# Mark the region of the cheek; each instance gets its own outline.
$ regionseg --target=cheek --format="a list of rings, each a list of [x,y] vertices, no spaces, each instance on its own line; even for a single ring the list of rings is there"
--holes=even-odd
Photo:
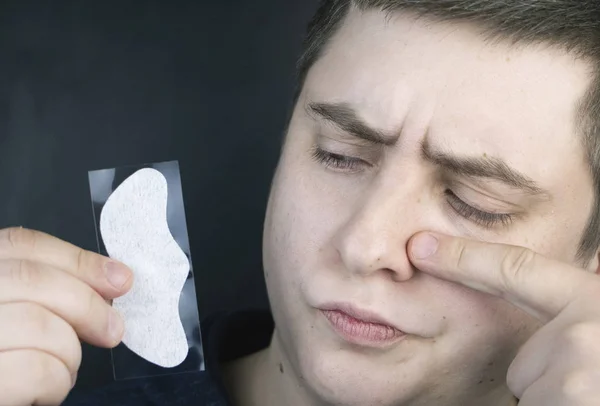
[[[460,286],[431,278],[421,280],[422,285],[427,285],[429,293],[427,303],[435,309],[433,313],[441,320],[444,327],[430,347],[430,353],[424,370],[436,370],[440,375],[436,382],[451,382],[456,387],[471,387],[475,384],[480,389],[504,380],[508,367],[522,345],[539,327],[539,323],[504,300],[467,289]]]
[[[448,322],[445,334],[448,339],[442,345],[442,351],[456,352],[458,348],[462,348],[466,359],[498,360],[500,362],[512,360],[518,349],[542,324],[526,313],[502,299],[444,282],[439,282],[445,285],[437,290],[436,296],[440,301],[439,305],[443,308]],[[494,365],[494,368],[507,368],[508,364]],[[473,356],[475,348],[478,355]]]
[[[334,186],[324,178],[330,175],[314,169],[316,163],[312,162],[301,149],[296,147],[294,154],[284,154],[274,180],[268,207],[265,231],[266,244],[270,255],[275,257],[282,266],[298,268],[315,256],[332,236],[336,228],[343,220],[344,207],[348,206],[348,199],[342,198],[339,185]]]
[[[270,273],[275,273],[279,277],[287,277],[292,278],[297,275],[297,271],[318,245],[319,236],[323,234],[328,220],[328,215],[322,211],[330,205],[322,204],[319,211],[313,195],[307,188],[308,182],[301,170],[296,170],[298,158],[283,156],[274,179],[266,215],[264,238],[264,253],[265,267],[269,278],[276,276]]]

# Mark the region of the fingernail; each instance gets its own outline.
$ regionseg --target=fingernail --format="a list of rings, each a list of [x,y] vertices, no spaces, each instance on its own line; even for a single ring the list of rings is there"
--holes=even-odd
[[[413,241],[411,250],[413,255],[416,259],[425,259],[431,256],[437,251],[439,243],[437,239],[433,235],[429,234],[423,234],[416,237]]]
[[[125,284],[128,280],[130,276],[130,272],[120,264],[116,262],[111,261],[106,263],[105,268],[106,277],[111,285],[118,290],[122,289]]]
[[[111,308],[109,315],[109,334],[111,338],[114,345],[118,344],[121,340],[123,334],[124,326],[123,321],[120,315],[115,310]]]

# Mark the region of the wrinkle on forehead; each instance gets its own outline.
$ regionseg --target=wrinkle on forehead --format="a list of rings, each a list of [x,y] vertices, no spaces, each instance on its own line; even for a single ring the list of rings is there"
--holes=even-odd
[[[401,132],[404,138],[412,138],[412,145],[430,130],[444,142],[458,142],[453,147],[461,147],[461,141],[477,153],[496,152],[500,155],[521,155],[522,161],[527,158],[525,145],[551,156],[550,146],[579,155],[584,151],[575,151],[572,138],[576,133],[574,124],[577,102],[585,93],[589,85],[588,64],[579,63],[559,49],[549,48],[543,45],[517,48],[504,44],[489,44],[468,24],[436,23],[399,14],[389,21],[383,12],[370,10],[365,12],[353,11],[334,37],[322,59],[316,64],[307,78],[311,92],[311,100],[319,100],[351,103],[369,125],[387,132]],[[537,142],[546,152],[532,145]],[[315,87],[309,82],[316,79]],[[516,145],[524,146],[517,151]]]

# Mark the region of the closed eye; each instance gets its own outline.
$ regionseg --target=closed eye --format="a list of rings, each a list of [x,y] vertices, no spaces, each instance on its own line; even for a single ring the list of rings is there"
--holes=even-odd
[[[510,213],[502,213],[485,211],[472,206],[461,199],[451,189],[446,189],[444,194],[450,207],[455,213],[479,226],[486,228],[491,228],[498,225],[509,226],[512,222],[515,216]],[[341,172],[354,173],[358,172],[366,167],[373,167],[370,163],[360,158],[334,153],[315,146],[312,151],[312,157],[319,163],[330,169]]]
[[[486,228],[491,228],[497,225],[509,226],[512,223],[514,215],[510,213],[501,213],[484,211],[474,207],[460,199],[452,190],[448,189],[444,192],[450,206],[458,215],[479,225]]]
[[[312,153],[312,157],[319,163],[330,169],[339,171],[352,173],[360,171],[364,167],[369,167],[373,166],[363,159],[339,154],[327,151],[319,147],[314,147]]]

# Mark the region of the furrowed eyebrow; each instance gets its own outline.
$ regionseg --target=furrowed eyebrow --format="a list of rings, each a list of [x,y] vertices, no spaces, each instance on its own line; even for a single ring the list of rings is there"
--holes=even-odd
[[[314,116],[315,115],[333,124],[340,129],[353,136],[374,144],[378,144],[386,146],[393,146],[397,141],[399,137],[390,135],[382,132],[367,125],[363,120],[359,118],[355,110],[345,103],[310,103],[307,107],[307,111],[309,115]]]
[[[422,144],[421,151],[423,159],[435,165],[443,168],[458,175],[473,177],[494,179],[514,188],[519,189],[531,195],[538,196],[548,199],[551,197],[550,193],[542,188],[532,179],[511,167],[504,160],[494,157],[470,157],[458,156],[450,151],[432,147],[426,139]]]
[[[426,138],[421,145],[421,154],[423,159],[435,165],[461,176],[494,179],[514,188],[521,190],[526,193],[550,201],[551,195],[548,191],[543,189],[532,179],[513,168],[500,158],[492,157],[477,157],[459,156],[450,151],[432,147]],[[306,106],[307,113],[311,116],[316,116],[329,122],[350,135],[368,142],[385,146],[393,146],[397,143],[399,136],[385,133],[366,124],[358,115],[354,109],[345,103],[320,103],[314,102]]]

